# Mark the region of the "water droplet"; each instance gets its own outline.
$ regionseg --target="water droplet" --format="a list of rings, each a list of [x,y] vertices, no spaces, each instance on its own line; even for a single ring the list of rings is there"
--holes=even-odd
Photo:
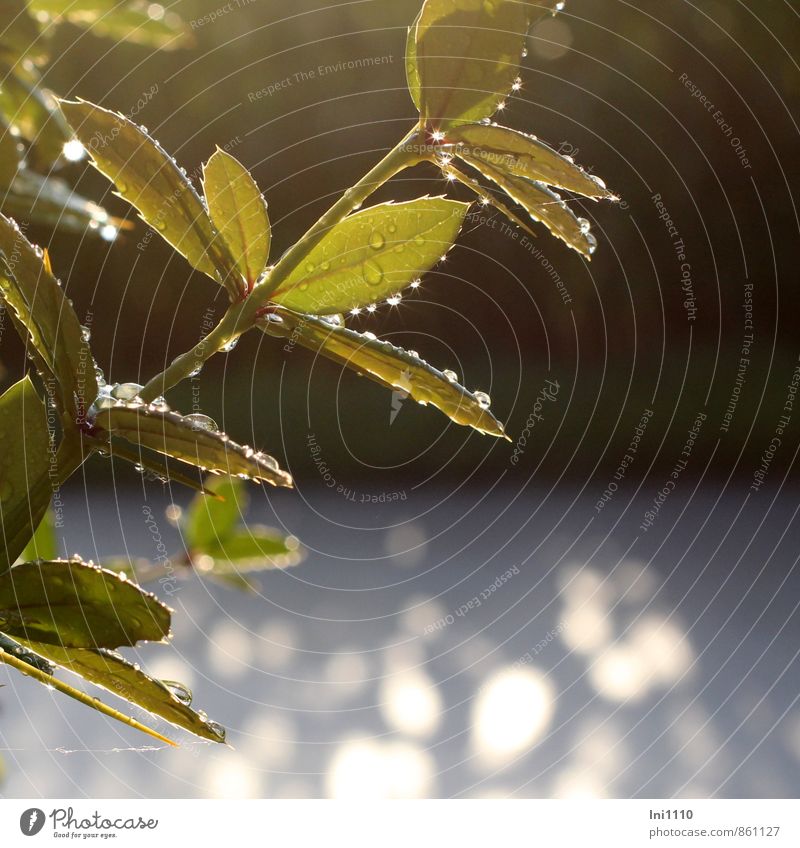
[[[481,391],[475,391],[473,394],[479,405],[483,409],[488,409],[491,404],[491,400],[490,396],[486,393]]]
[[[451,370],[447,369],[442,372],[448,381],[453,382],[458,382],[458,374]]]
[[[188,373],[189,378],[198,376],[202,372],[203,363],[201,362],[196,365],[196,367],[191,371]]]
[[[419,359],[419,354],[416,350],[410,349],[408,350],[407,351],[407,355],[414,358]]]
[[[101,238],[106,241],[111,242],[115,240],[119,232],[117,227],[112,224],[106,224],[101,227],[99,234]]]
[[[591,227],[591,222],[584,218],[579,218],[578,221],[580,228],[581,234],[585,235],[589,234]]]
[[[218,429],[216,422],[208,416],[200,413],[194,413],[184,417],[184,421],[190,425],[194,430],[217,431]]]
[[[136,399],[143,387],[141,385],[134,383],[122,383],[113,386],[110,391],[110,396],[116,400],[131,401]]]
[[[367,284],[374,286],[379,286],[383,279],[383,271],[380,265],[373,260],[367,260],[363,266],[363,274]]]
[[[184,684],[170,680],[161,680],[160,682],[169,690],[170,694],[184,706],[190,706],[192,701],[193,696],[191,690],[187,688]]]
[[[395,224],[394,223],[390,223],[387,227],[388,232],[392,234],[396,232],[397,228]]]
[[[528,51],[527,47],[523,47],[521,52],[521,56],[523,59],[528,57]]]
[[[328,324],[335,327],[341,327],[345,325],[345,320],[343,314],[332,314],[330,315],[321,316],[323,321]]]
[[[381,232],[377,230],[372,232],[369,241],[370,247],[375,250],[379,250],[383,248],[385,244],[385,238]]]
[[[362,334],[363,338],[364,338],[370,341],[375,341],[377,340],[377,336],[373,333],[371,331],[367,331]]]
[[[225,353],[229,353],[235,348],[238,343],[240,337],[237,336],[227,342],[221,347],[221,351]]]
[[[400,293],[396,293],[388,298],[386,302],[391,306],[398,306],[402,299],[402,295]]]
[[[98,411],[109,409],[115,406],[115,400],[109,395],[104,394],[97,397],[92,407]]]

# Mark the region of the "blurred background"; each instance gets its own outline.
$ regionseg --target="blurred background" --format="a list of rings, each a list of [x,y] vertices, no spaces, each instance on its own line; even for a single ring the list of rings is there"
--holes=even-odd
[[[796,794],[800,764],[797,453],[800,413],[791,384],[798,365],[797,208],[800,14],[788,0],[675,2],[574,0],[531,34],[521,90],[509,97],[501,122],[533,133],[603,178],[624,200],[618,206],[576,202],[600,241],[590,264],[545,233],[529,244],[491,213],[468,225],[456,249],[402,302],[348,322],[410,349],[488,393],[513,442],[493,442],[412,403],[397,406],[389,392],[276,340],[249,337],[168,396],[173,406],[188,412],[195,402],[236,439],[273,452],[296,477],[295,493],[254,492],[252,518],[294,532],[311,551],[306,565],[262,579],[260,596],[243,596],[197,580],[180,585],[173,645],[142,652],[149,669],[193,685],[197,704],[227,726],[233,751],[187,742],[181,752],[130,750],[142,740],[15,678],[0,693],[0,743],[8,772],[1,791],[8,796],[519,796],[780,796]],[[128,114],[155,84],[157,91],[137,116],[192,175],[219,144],[249,166],[271,205],[274,259],[414,124],[416,114],[405,85],[403,50],[419,0],[295,1],[183,0],[170,6],[188,22],[197,43],[189,50],[153,52],[63,26],[44,81],[57,93],[89,99]],[[109,380],[143,382],[199,339],[224,312],[224,294],[139,223],[111,244],[31,229],[29,235],[49,248]],[[158,513],[187,495],[97,459],[66,491],[62,551],[102,560],[112,554],[155,556],[142,505]],[[446,189],[434,168],[418,167],[385,187],[375,199],[403,199]],[[135,219],[102,177],[78,162],[65,173],[80,193]],[[0,351],[7,385],[22,368],[22,348],[5,332]]]

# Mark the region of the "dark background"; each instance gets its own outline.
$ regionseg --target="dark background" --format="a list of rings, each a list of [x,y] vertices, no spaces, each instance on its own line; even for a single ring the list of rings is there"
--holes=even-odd
[[[428,275],[419,293],[350,325],[377,332],[460,374],[467,386],[490,391],[494,410],[516,440],[546,376],[563,386],[557,406],[537,430],[522,465],[542,476],[584,478],[598,462],[616,466],[645,407],[656,410],[638,461],[670,469],[699,410],[709,414],[692,471],[698,474],[714,451],[706,473],[751,475],[770,441],[798,354],[797,211],[792,192],[797,171],[798,13],[788,2],[594,2],[573,0],[563,14],[533,32],[519,95],[511,97],[502,121],[573,153],[625,199],[622,206],[575,203],[592,218],[600,246],[590,264],[542,231],[536,259],[501,227],[505,219],[467,230],[447,262]],[[417,1],[286,4],[254,0],[201,27],[196,22],[217,5],[186,0],[175,6],[194,25],[195,49],[153,53],[134,45],[113,44],[63,25],[46,81],[58,93],[81,96],[127,113],[154,83],[159,91],[138,117],[192,174],[219,143],[252,169],[269,202],[274,230],[273,261],[413,123],[415,112],[405,87],[403,54],[406,26],[417,11]],[[207,366],[200,382],[202,407],[237,437],[278,452],[298,478],[316,474],[303,438],[311,431],[343,475],[382,487],[399,476],[416,482],[432,473],[495,479],[514,449],[450,424],[434,410],[405,407],[391,427],[389,393],[303,351],[285,355],[280,342],[251,337]],[[52,239],[52,255],[82,315],[92,311],[96,355],[111,379],[144,382],[173,356],[197,342],[209,303],[221,318],[225,296],[154,236],[138,249],[147,229],[140,223],[113,245],[67,237]],[[734,388],[743,333],[743,285],[754,284],[755,343],[730,433],[718,429]],[[685,242],[697,307],[696,321],[687,321],[674,249],[650,197],[659,192]],[[400,198],[445,190],[437,172],[424,165],[401,176],[377,196]],[[80,189],[121,215],[127,211],[103,178],[79,165],[68,169]],[[681,82],[682,73],[700,87],[746,150],[746,168],[715,119]],[[301,79],[294,75],[364,57],[385,57],[384,64]],[[566,307],[542,261],[552,263],[572,298]],[[176,407],[188,410],[193,398],[187,384],[170,395]],[[289,77],[291,84],[254,102],[247,95]],[[771,467],[789,461],[794,447],[784,446]],[[794,417],[787,442],[796,443],[799,421]]]

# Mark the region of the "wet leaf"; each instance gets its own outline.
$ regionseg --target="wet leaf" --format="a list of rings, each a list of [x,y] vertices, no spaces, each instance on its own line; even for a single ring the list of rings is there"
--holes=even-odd
[[[16,219],[46,226],[54,230],[84,234],[98,235],[106,238],[113,237],[117,230],[128,227],[128,223],[112,217],[100,206],[76,193],[65,181],[53,176],[44,177],[28,169],[22,169],[17,174],[11,186],[2,196],[2,209],[5,214]]]
[[[485,161],[492,167],[518,177],[543,183],[594,199],[615,197],[599,180],[536,138],[496,124],[488,125],[473,124],[454,128],[447,133],[447,141],[459,145],[455,152],[462,150],[473,160]]]
[[[183,531],[187,546],[191,550],[206,552],[221,541],[229,538],[237,526],[241,523],[246,512],[249,500],[243,481],[237,478],[226,476],[206,480],[206,488],[218,497],[212,498],[201,495],[194,498],[188,508],[183,525]]]
[[[50,508],[45,514],[34,534],[18,558],[19,561],[42,560],[53,560],[58,558],[58,546],[55,533],[55,516]]]
[[[216,742],[225,742],[225,730],[190,707],[191,693],[184,689],[177,698],[172,692],[180,691],[177,686],[169,688],[162,682],[148,675],[137,666],[114,651],[69,649],[33,642],[23,642],[33,650],[57,665],[78,675],[87,681],[103,688],[115,695],[197,736]]]
[[[25,377],[0,396],[0,439],[4,447],[0,453],[0,573],[15,562],[33,536],[47,509],[52,493],[49,478],[50,441],[47,427],[46,410],[29,377]]]
[[[0,632],[0,652],[11,654],[19,660],[48,675],[52,675],[55,670],[55,666],[47,660],[31,651],[16,641],[5,635]]]
[[[136,720],[108,706],[99,700],[71,686],[58,678],[51,672],[41,670],[25,658],[17,656],[4,650],[0,650],[0,661],[13,667],[20,672],[37,680],[49,689],[54,689],[95,710],[165,743],[175,746],[174,742],[156,731],[142,724]],[[26,643],[23,639],[24,646],[31,648],[35,645],[43,650],[36,652],[45,655],[51,652],[66,655],[74,652],[69,649],[60,649],[50,646],[37,643]],[[109,684],[113,684],[113,679],[109,674],[106,679]],[[93,652],[86,651],[81,653],[89,654]]]
[[[0,629],[12,636],[74,648],[113,648],[133,645],[141,641],[159,641],[168,637],[171,617],[169,609],[152,595],[114,573],[77,559],[22,563],[0,575]]]
[[[281,469],[273,457],[236,443],[222,432],[198,426],[192,419],[154,405],[131,405],[114,407],[98,411],[94,420],[95,426],[113,435],[203,469],[218,473],[237,475],[270,483],[277,486],[292,486],[291,476]]]
[[[490,165],[485,159],[475,158],[465,151],[460,151],[459,157],[497,185],[514,201],[524,208],[533,220],[544,224],[552,234],[565,242],[570,247],[590,259],[596,247],[596,240],[590,231],[590,225],[588,221],[577,216],[560,196],[542,184],[515,176]]]
[[[203,485],[199,477],[184,473],[179,466],[184,464],[177,461],[169,462],[169,458],[138,446],[134,447],[121,439],[112,439],[109,453],[112,457],[122,459],[137,467],[144,469],[163,481],[179,483],[202,493],[211,494]]]
[[[153,228],[197,269],[224,285],[234,300],[241,297],[242,287],[236,265],[225,244],[216,231],[202,201],[189,180],[174,161],[146,131],[123,116],[85,101],[61,101],[61,108],[76,134],[92,158],[93,165],[114,183],[119,194],[136,208],[143,220]]]
[[[62,156],[64,144],[72,138],[70,130],[59,109],[55,98],[43,85],[39,72],[29,63],[17,63],[12,67],[0,64],[0,109],[8,123],[17,128],[20,133],[31,145],[27,158],[30,164],[41,169],[47,169]]]
[[[28,5],[41,20],[57,22],[66,20],[75,25],[89,29],[94,35],[128,41],[150,47],[164,49],[173,49],[190,45],[193,41],[190,32],[177,14],[170,11],[151,12],[153,5],[147,0],[134,0],[130,3],[117,0],[29,0]]]
[[[45,369],[45,377],[55,381],[52,391],[60,408],[75,420],[82,420],[86,410],[97,397],[97,383],[94,370],[94,363],[88,344],[84,339],[79,321],[59,284],[45,265],[42,251],[31,244],[15,223],[0,214],[0,297],[13,311],[19,325],[25,328],[34,351],[37,366]]]
[[[268,261],[271,235],[267,206],[250,172],[229,154],[218,148],[205,165],[203,171],[203,183],[206,200],[212,221],[225,242],[249,288],[253,286],[265,269]]]
[[[300,344],[350,368],[389,388],[405,393],[423,405],[432,404],[457,424],[469,426],[482,433],[505,438],[503,426],[490,412],[485,398],[470,392],[443,372],[439,371],[417,356],[391,344],[343,327],[335,327],[323,319],[278,308],[275,313],[281,323],[266,321],[259,326],[268,334],[288,337]]]
[[[399,291],[429,270],[452,247],[470,204],[440,198],[427,197],[404,203],[387,203],[372,207],[350,216],[332,229],[269,298],[291,309],[319,315],[343,313],[353,308],[365,306]]]

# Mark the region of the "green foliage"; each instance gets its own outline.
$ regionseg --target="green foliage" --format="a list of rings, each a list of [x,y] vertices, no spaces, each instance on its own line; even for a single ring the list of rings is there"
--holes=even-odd
[[[318,315],[337,314],[366,306],[401,290],[430,270],[453,245],[470,204],[439,198],[421,198],[407,203],[385,203],[353,214],[331,229],[306,258],[305,263],[295,269],[270,296],[273,301],[294,310]]]
[[[444,413],[450,421],[494,437],[506,437],[485,392],[467,390],[452,371],[435,369],[417,354],[347,327],[344,312],[358,313],[385,298],[392,305],[453,247],[471,204],[438,196],[363,207],[376,190],[404,169],[431,162],[450,183],[463,186],[521,226],[535,220],[588,259],[596,246],[588,220],[579,217],[555,189],[591,199],[615,199],[602,182],[535,138],[489,121],[511,89],[519,89],[519,61],[528,27],[562,5],[556,0],[426,0],[408,35],[406,65],[409,89],[421,116],[416,126],[272,265],[268,265],[272,236],[266,201],[246,167],[219,148],[203,167],[203,198],[181,168],[148,132],[122,115],[83,100],[56,102],[41,86],[36,64],[46,60],[49,28],[60,21],[158,48],[186,44],[186,28],[168,11],[162,16],[140,0],[119,3],[108,0],[0,0],[11,22],[0,39],[0,183],[6,210],[75,230],[108,220],[103,209],[70,194],[67,185],[27,169],[24,160],[52,165],[74,133],[95,164],[146,222],[194,267],[225,287],[231,303],[217,327],[143,386],[133,383],[107,384],[93,358],[88,330],[82,328],[44,253],[8,218],[0,215],[0,303],[7,308],[40,379],[24,378],[0,397],[0,436],[17,449],[0,454],[0,524],[4,540],[0,563],[0,660],[90,707],[162,740],[163,735],[62,681],[55,673],[60,668],[200,737],[223,742],[224,730],[190,707],[191,694],[179,684],[157,680],[109,649],[165,639],[170,629],[170,611],[138,584],[194,572],[233,586],[252,589],[255,574],[297,565],[305,555],[295,538],[244,519],[249,506],[243,479],[289,487],[293,480],[271,455],[236,443],[204,414],[179,415],[162,396],[181,380],[195,375],[213,354],[232,351],[240,335],[254,329],[304,347]],[[44,518],[52,493],[94,454],[110,455],[160,479],[184,484],[198,491],[184,517],[170,513],[183,535],[186,549],[156,562],[109,560],[105,569],[76,560],[58,560],[53,530]]]
[[[218,148],[203,168],[203,186],[210,217],[231,253],[249,292],[266,268],[271,244],[271,231],[267,206],[252,176],[235,158]]]
[[[168,608],[120,575],[76,559],[29,562],[15,566],[0,576],[0,629],[11,636],[74,648],[112,648],[135,645],[139,641],[160,641],[169,635],[171,617]]]
[[[13,564],[31,540],[50,502],[51,492],[48,479],[50,443],[45,408],[29,377],[25,377],[0,396],[0,437],[6,447],[0,453],[0,525],[3,543],[0,549],[0,574]]]

